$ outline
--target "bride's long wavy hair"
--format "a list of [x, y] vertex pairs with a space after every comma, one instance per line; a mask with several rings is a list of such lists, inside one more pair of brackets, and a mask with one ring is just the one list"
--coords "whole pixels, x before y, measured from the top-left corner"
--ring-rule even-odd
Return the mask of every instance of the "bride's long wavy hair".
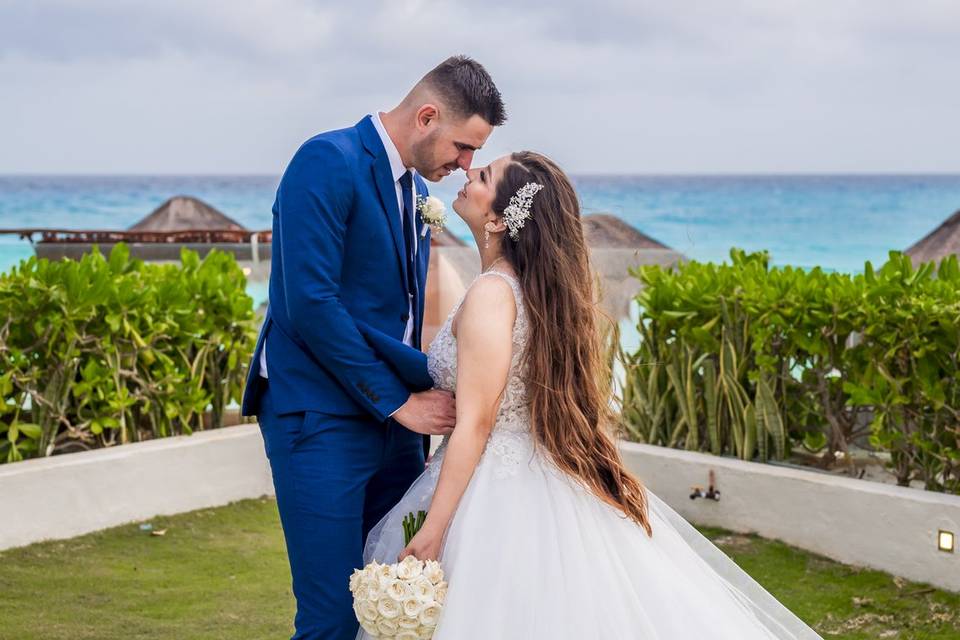
[[538, 153], [525, 151], [512, 154], [497, 186], [492, 210], [502, 217], [513, 195], [527, 183], [534, 182], [544, 186], [533, 198], [529, 216], [515, 241], [506, 234], [503, 239], [503, 253], [516, 272], [521, 283], [530, 329], [524, 360], [535, 445], [546, 450], [559, 468], [580, 481], [599, 498], [617, 508], [651, 534], [646, 493], [640, 482], [625, 469], [613, 432], [615, 422], [611, 406], [610, 371], [599, 326], [600, 311], [597, 305], [577, 194], [567, 176], [553, 161]]

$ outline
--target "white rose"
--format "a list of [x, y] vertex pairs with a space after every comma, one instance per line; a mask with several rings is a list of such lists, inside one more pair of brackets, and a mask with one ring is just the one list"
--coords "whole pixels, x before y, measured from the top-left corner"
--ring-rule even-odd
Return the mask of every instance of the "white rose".
[[422, 602], [429, 602], [435, 599], [435, 588], [429, 579], [424, 576], [420, 576], [411, 585], [414, 596]]
[[383, 592], [384, 595], [397, 602], [401, 602], [412, 596], [413, 592], [409, 584], [398, 579], [393, 579], [386, 587]]
[[418, 617], [421, 624], [425, 626], [436, 626], [441, 612], [441, 606], [434, 604], [429, 604], [422, 609]]
[[369, 595], [369, 587], [364, 584], [359, 584], [356, 588], [351, 590], [353, 594], [354, 601], [357, 602], [363, 601], [370, 600]]
[[371, 602], [358, 602], [359, 617], [366, 621], [373, 622], [377, 620], [380, 615], [377, 606]]
[[350, 577], [349, 582], [349, 588], [352, 593], [360, 586], [363, 581], [363, 574], [361, 570], [355, 569]]
[[429, 579], [431, 583], [435, 585], [442, 581], [444, 577], [444, 574], [440, 563], [434, 560], [427, 560], [423, 570], [423, 575]]
[[444, 605], [447, 593], [447, 584], [443, 582], [434, 588], [434, 599], [437, 604]]
[[402, 562], [397, 565], [396, 570], [396, 577], [401, 580], [410, 580], [421, 575], [423, 570], [423, 563], [412, 555], [406, 557]]
[[361, 621], [360, 625], [370, 636], [377, 637], [379, 632], [376, 625], [372, 623], [365, 621]]
[[423, 603], [416, 597], [412, 597], [403, 601], [402, 606], [404, 615], [412, 617], [417, 617], [423, 607]]
[[411, 629], [415, 630], [420, 626], [418, 618], [414, 615], [413, 617], [405, 615], [398, 618], [397, 622], [399, 629]]
[[388, 619], [382, 619], [377, 622], [377, 631], [381, 637], [394, 637], [398, 630], [398, 627], [395, 621]]
[[418, 640], [431, 640], [434, 634], [435, 628], [434, 626], [422, 626], [417, 629], [418, 636]]
[[378, 570], [377, 575], [377, 581], [380, 589], [385, 590], [390, 583], [397, 578], [396, 570], [396, 566], [392, 565], [381, 565]]
[[381, 578], [385, 577], [389, 579], [395, 579], [397, 576], [397, 569], [396, 565], [379, 565], [376, 569], [376, 574]]
[[395, 636], [396, 640], [419, 640], [421, 637], [419, 633], [415, 630], [402, 630]]
[[[376, 604], [376, 611], [382, 616], [387, 619], [394, 619], [400, 616], [401, 611], [401, 607], [400, 603], [389, 598], [381, 598]], [[373, 602], [369, 604], [373, 607]]]

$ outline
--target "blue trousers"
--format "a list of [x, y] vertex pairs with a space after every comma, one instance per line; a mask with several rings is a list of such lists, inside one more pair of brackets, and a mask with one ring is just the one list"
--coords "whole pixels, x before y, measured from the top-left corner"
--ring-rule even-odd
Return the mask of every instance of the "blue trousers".
[[353, 640], [359, 626], [354, 616], [348, 582], [353, 569], [361, 567], [363, 545], [370, 530], [399, 500], [424, 469], [422, 437], [391, 420], [383, 423], [361, 416], [345, 417], [311, 412], [280, 415], [272, 404], [268, 383], [262, 394], [259, 422], [272, 472], [279, 512], [286, 543], [297, 607], [293, 640]]

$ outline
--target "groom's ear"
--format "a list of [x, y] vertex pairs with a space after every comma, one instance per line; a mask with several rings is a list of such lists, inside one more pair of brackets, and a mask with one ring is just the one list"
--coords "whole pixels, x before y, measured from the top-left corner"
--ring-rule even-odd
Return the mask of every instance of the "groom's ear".
[[429, 128], [430, 125], [435, 122], [439, 114], [439, 109], [434, 103], [425, 103], [417, 110], [416, 117], [416, 124], [418, 129], [423, 130]]

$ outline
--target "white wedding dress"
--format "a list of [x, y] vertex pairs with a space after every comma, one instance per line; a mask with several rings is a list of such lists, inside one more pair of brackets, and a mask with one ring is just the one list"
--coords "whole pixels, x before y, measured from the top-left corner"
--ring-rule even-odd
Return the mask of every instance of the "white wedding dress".
[[[449, 587], [434, 640], [530, 640], [549, 639], [594, 640], [815, 639], [821, 637], [792, 614], [683, 519], [648, 491], [653, 537], [648, 537], [643, 529], [555, 467], [541, 450], [535, 450], [529, 427], [527, 397], [521, 361], [528, 325], [518, 282], [508, 274], [492, 270], [480, 275], [504, 278], [513, 288], [517, 304], [512, 361], [505, 393], [487, 446], [447, 531], [440, 559]], [[446, 452], [446, 438], [427, 469], [368, 536], [363, 562], [394, 563], [404, 546], [401, 522], [406, 513], [428, 510]], [[428, 353], [429, 371], [439, 389], [455, 390], [458, 347], [450, 325], [462, 299], [434, 339]], [[361, 628], [358, 639], [369, 638]]]

